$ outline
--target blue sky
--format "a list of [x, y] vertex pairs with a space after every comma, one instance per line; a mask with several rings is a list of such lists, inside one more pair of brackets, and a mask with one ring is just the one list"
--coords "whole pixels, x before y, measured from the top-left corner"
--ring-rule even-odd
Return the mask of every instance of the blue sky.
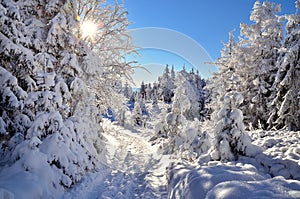
[[[187, 0], [183, 1], [175, 0], [125, 0], [125, 7], [129, 13], [128, 17], [132, 24], [128, 27], [131, 29], [150, 27], [158, 27], [176, 31], [185, 35], [199, 44], [208, 54], [212, 60], [214, 60], [219, 57], [222, 46], [222, 41], [227, 42], [228, 38], [228, 32], [234, 29], [236, 30], [236, 36], [239, 32], [239, 25], [241, 22], [250, 24], [249, 17], [255, 0], [228, 0], [224, 1], [220, 0]], [[183, 64], [190, 65], [184, 58], [172, 53], [156, 50], [152, 51], [148, 49], [139, 51], [143, 58], [139, 58], [140, 63], [148, 67], [147, 64], [154, 63], [153, 68], [149, 65], [152, 75], [153, 71], [161, 72], [159, 65], [171, 64], [175, 64], [176, 69], [180, 69]], [[281, 13], [287, 14], [295, 12], [294, 0], [277, 0], [272, 2], [281, 4], [282, 11]], [[147, 80], [146, 76], [151, 76], [145, 72], [138, 71], [134, 78], [137, 83], [142, 79]]]

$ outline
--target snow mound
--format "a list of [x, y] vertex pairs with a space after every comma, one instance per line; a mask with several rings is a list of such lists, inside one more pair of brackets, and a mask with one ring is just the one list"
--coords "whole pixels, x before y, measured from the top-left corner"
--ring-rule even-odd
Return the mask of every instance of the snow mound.
[[182, 163], [175, 163], [170, 168], [169, 177], [170, 181], [169, 188], [169, 198], [187, 198], [191, 199], [196, 198], [205, 198], [209, 199], [216, 198], [293, 198], [297, 198], [300, 194], [300, 182], [293, 180], [287, 180], [282, 177], [278, 177], [272, 178], [258, 171], [253, 165], [233, 162], [224, 163], [213, 161], [206, 166], [201, 166], [195, 167], [191, 165]]

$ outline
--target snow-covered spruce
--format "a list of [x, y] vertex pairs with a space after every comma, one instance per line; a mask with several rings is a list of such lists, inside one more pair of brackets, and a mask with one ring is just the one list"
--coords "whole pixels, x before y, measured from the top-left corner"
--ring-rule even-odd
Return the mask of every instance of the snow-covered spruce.
[[[156, 135], [151, 139], [154, 143], [159, 144], [164, 154], [174, 154], [175, 152], [186, 157], [187, 159], [196, 157], [210, 146], [208, 136], [202, 135], [201, 127], [199, 120], [203, 120], [204, 102], [204, 93], [203, 88], [205, 84], [203, 80], [200, 78], [199, 73], [194, 73], [193, 69], [189, 74], [185, 69], [172, 76], [175, 80], [174, 91], [174, 96], [172, 99], [172, 104], [169, 105], [170, 107], [160, 113], [158, 121], [156, 122], [155, 129]], [[164, 71], [165, 77], [168, 73], [168, 65]]]
[[[100, 159], [100, 155], [103, 148], [100, 136], [101, 128], [98, 124], [99, 115], [94, 96], [88, 85], [98, 80], [91, 77], [100, 75], [102, 71], [98, 57], [84, 44], [79, 41], [71, 32], [75, 17], [73, 4], [68, 1], [20, 1], [16, 2], [8, 0], [0, 3], [1, 9], [0, 49], [1, 101], [0, 121], [1, 129], [1, 162], [1, 187], [6, 188], [13, 192], [16, 198], [38, 198], [58, 194], [76, 182], [88, 171], [94, 169]], [[28, 186], [24, 187], [17, 185], [12, 190], [9, 183], [21, 181]]]
[[[271, 103], [271, 111], [270, 116], [268, 122], [270, 127], [274, 127], [278, 129], [285, 128], [289, 130], [300, 130], [300, 109], [298, 108], [300, 104], [300, 92], [299, 88], [300, 82], [300, 43], [300, 30], [299, 26], [300, 22], [299, 14], [292, 15], [287, 15], [288, 21], [286, 29], [288, 33], [283, 46], [282, 46], [280, 55], [277, 61], [277, 65], [278, 69], [274, 84], [273, 85], [274, 92], [272, 96], [274, 100]], [[297, 2], [298, 9], [300, 9], [299, 1]]]
[[251, 123], [254, 128], [267, 128], [267, 121], [270, 113], [269, 104], [273, 99], [271, 95], [274, 91], [272, 88], [275, 78], [277, 70], [276, 61], [279, 55], [279, 50], [282, 44], [283, 38], [283, 28], [282, 17], [275, 14], [280, 12], [280, 5], [266, 1], [260, 4], [260, 1], [256, 1], [250, 16], [250, 20], [254, 22], [254, 24], [248, 25], [243, 23], [240, 25], [241, 29], [241, 38], [240, 42], [241, 48], [240, 48], [238, 61], [243, 63], [239, 64], [242, 68], [237, 73], [242, 85], [239, 90], [243, 93], [245, 100], [241, 107], [240, 107], [244, 114], [246, 123]]
[[223, 103], [224, 104], [220, 111], [218, 111], [214, 118], [216, 123], [214, 128], [215, 140], [214, 139], [213, 149], [210, 154], [212, 159], [214, 160], [229, 161], [236, 160], [238, 155], [242, 155], [253, 156], [260, 152], [259, 148], [252, 145], [250, 136], [245, 132], [245, 128], [243, 122], [243, 115], [241, 111], [237, 108], [243, 101], [243, 96], [239, 93], [234, 91], [230, 91], [224, 96]]

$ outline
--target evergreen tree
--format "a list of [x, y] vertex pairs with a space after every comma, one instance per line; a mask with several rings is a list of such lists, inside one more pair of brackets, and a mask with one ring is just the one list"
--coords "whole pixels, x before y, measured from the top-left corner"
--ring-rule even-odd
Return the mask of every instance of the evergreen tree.
[[139, 92], [142, 99], [146, 99], [146, 87], [143, 81], [142, 81], [141, 85], [140, 90]]
[[268, 105], [271, 100], [271, 95], [273, 91], [271, 87], [274, 82], [277, 70], [276, 65], [276, 61], [279, 54], [278, 49], [280, 48], [283, 38], [283, 25], [280, 18], [274, 14], [280, 11], [280, 6], [266, 1], [261, 4], [260, 1], [256, 1], [253, 8], [250, 19], [255, 23], [251, 25], [241, 24], [241, 45], [243, 46], [239, 54], [241, 56], [238, 58], [244, 62], [243, 70], [236, 71], [242, 84], [241, 90], [245, 95], [245, 99], [242, 107], [241, 108], [245, 115], [245, 121], [248, 123], [252, 123], [257, 129], [261, 124], [263, 128], [266, 128], [266, 124], [270, 110], [269, 110]]
[[172, 97], [174, 96], [174, 81], [171, 79], [169, 70], [169, 66], [167, 64], [166, 67], [161, 78], [159, 80], [159, 98], [164, 101], [164, 102], [169, 103], [172, 101]]
[[216, 115], [214, 119], [216, 123], [214, 128], [215, 138], [215, 142], [214, 149], [211, 153], [211, 157], [215, 160], [228, 161], [236, 160], [238, 154], [245, 155], [249, 155], [252, 153], [251, 148], [252, 146], [250, 137], [246, 134], [245, 129], [243, 122], [243, 115], [241, 111], [236, 107], [242, 103], [243, 97], [239, 93], [235, 91], [231, 91], [224, 95], [223, 102], [224, 104], [220, 111]]
[[[278, 59], [277, 64], [278, 70], [273, 87], [275, 91], [274, 94], [274, 99], [271, 105], [272, 107], [272, 111], [270, 117], [268, 121], [270, 127], [281, 128], [286, 128], [289, 130], [300, 130], [300, 110], [296, 107], [300, 107], [300, 93], [299, 89], [300, 81], [300, 27], [300, 16], [296, 11], [296, 14], [290, 15], [287, 16], [288, 20], [286, 30], [287, 28], [287, 36], [283, 45], [281, 49], [281, 53]], [[300, 9], [300, 1], [296, 1], [296, 6], [297, 10]]]
[[[87, 43], [73, 34], [78, 25], [75, 21], [76, 17], [75, 10], [76, 4], [70, 1], [14, 1], [8, 0], [0, 2], [0, 87], [0, 120], [1, 164], [13, 169], [13, 174], [21, 172], [35, 176], [41, 180], [49, 183], [49, 190], [57, 190], [61, 191], [75, 183], [88, 171], [93, 169], [101, 159], [101, 153], [104, 149], [101, 136], [102, 129], [99, 125], [100, 119], [99, 108], [107, 109], [112, 101], [111, 95], [105, 95], [99, 91], [99, 82], [104, 85], [104, 81], [99, 81], [99, 77], [103, 77], [102, 61], [96, 51], [92, 51]], [[105, 87], [114, 92], [120, 87], [115, 80], [113, 85], [106, 81]], [[43, 193], [43, 197], [48, 198], [52, 193]], [[41, 171], [50, 175], [49, 180]]]
[[171, 72], [171, 73], [170, 77], [172, 82], [175, 82], [176, 75], [174, 67], [174, 65], [172, 65]]
[[236, 82], [238, 80], [237, 75], [242, 68], [239, 61], [240, 51], [240, 45], [235, 40], [231, 31], [229, 34], [229, 39], [228, 43], [224, 44], [224, 48], [221, 51], [221, 57], [217, 60], [216, 64], [218, 65], [219, 71], [218, 73], [214, 73], [212, 78], [208, 80], [208, 84], [206, 86], [206, 90], [208, 91], [209, 99], [206, 99], [207, 103], [209, 118], [213, 112], [218, 112], [222, 106], [222, 100], [226, 93], [232, 90], [231, 82], [234, 78]]
[[143, 115], [142, 110], [140, 105], [140, 101], [139, 100], [135, 102], [134, 109], [132, 111], [132, 115], [133, 125], [135, 125], [142, 126], [143, 122]]
[[193, 80], [195, 74], [188, 74], [183, 71], [182, 71], [177, 74], [176, 81], [176, 88], [174, 93], [175, 93], [172, 106], [172, 112], [176, 113], [177, 114], [181, 114], [189, 120], [194, 120], [194, 118], [201, 119], [201, 111], [203, 111], [204, 105], [204, 101], [202, 93], [203, 89], [202, 87], [198, 87], [197, 82]]
[[126, 82], [124, 86], [123, 91], [125, 97], [130, 100], [131, 99], [133, 94], [132, 87]]

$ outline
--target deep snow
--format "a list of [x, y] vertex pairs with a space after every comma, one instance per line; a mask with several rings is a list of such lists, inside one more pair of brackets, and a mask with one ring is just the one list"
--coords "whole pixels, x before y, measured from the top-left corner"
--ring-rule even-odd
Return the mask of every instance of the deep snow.
[[240, 157], [238, 161], [225, 163], [215, 161], [205, 162], [203, 157], [194, 163], [182, 161], [173, 162], [169, 172], [170, 179], [169, 188], [169, 198], [222, 198], [284, 198], [300, 198], [300, 180], [299, 175], [300, 173], [299, 132], [285, 131], [265, 131], [259, 130], [250, 132], [254, 144], [263, 148], [263, 153], [259, 154], [252, 158], [248, 157]]
[[[148, 142], [152, 129], [147, 129], [137, 128], [133, 130], [124, 129], [105, 120], [103, 127], [105, 131], [104, 136], [107, 140], [108, 148], [107, 165], [102, 165], [97, 172], [88, 175], [78, 184], [63, 196], [64, 199], [75, 198], [84, 198], [88, 199], [101, 198], [195, 198], [300, 198], [300, 182], [297, 180], [288, 180], [282, 177], [280, 170], [284, 169], [291, 173], [298, 171], [299, 167], [299, 156], [295, 155], [300, 144], [299, 140], [296, 136], [298, 132], [286, 132], [278, 131], [266, 132], [256, 131], [251, 133], [252, 138], [257, 139], [253, 142], [265, 149], [265, 152], [253, 158], [245, 157], [241, 157], [238, 161], [225, 163], [217, 161], [203, 162], [199, 161], [189, 162], [177, 157], [160, 154], [157, 145], [152, 145]], [[291, 160], [298, 165], [292, 168], [288, 167]], [[281, 155], [274, 156], [273, 151], [281, 151]], [[293, 143], [289, 149], [286, 148], [289, 142]], [[276, 167], [279, 171], [271, 170], [272, 167]], [[283, 162], [283, 166], [279, 166], [279, 162]], [[292, 153], [287, 154], [287, 151], [292, 151]], [[292, 157], [295, 159], [288, 159]]]
[[[240, 157], [238, 161], [223, 163], [219, 161], [205, 161], [205, 155], [197, 159], [190, 161], [179, 157], [180, 153], [176, 155], [163, 155], [159, 144], [154, 144], [150, 140], [154, 133], [150, 123], [148, 128], [137, 127], [125, 129], [105, 119], [102, 124], [104, 129], [103, 135], [106, 139], [107, 149], [106, 163], [99, 165], [96, 171], [87, 175], [78, 183], [62, 195], [53, 192], [52, 198], [75, 199], [95, 199], [102, 198], [106, 199], [125, 198], [144, 198], [148, 199], [157, 198], [228, 198], [300, 198], [300, 181], [299, 177], [300, 171], [299, 132], [283, 131], [256, 131], [250, 132], [253, 143], [263, 148], [264, 152], [254, 157]], [[12, 178], [8, 178], [2, 173], [0, 180], [0, 199], [13, 198], [25, 198], [30, 195], [35, 196], [45, 188], [43, 182], [22, 174], [17, 174]]]

